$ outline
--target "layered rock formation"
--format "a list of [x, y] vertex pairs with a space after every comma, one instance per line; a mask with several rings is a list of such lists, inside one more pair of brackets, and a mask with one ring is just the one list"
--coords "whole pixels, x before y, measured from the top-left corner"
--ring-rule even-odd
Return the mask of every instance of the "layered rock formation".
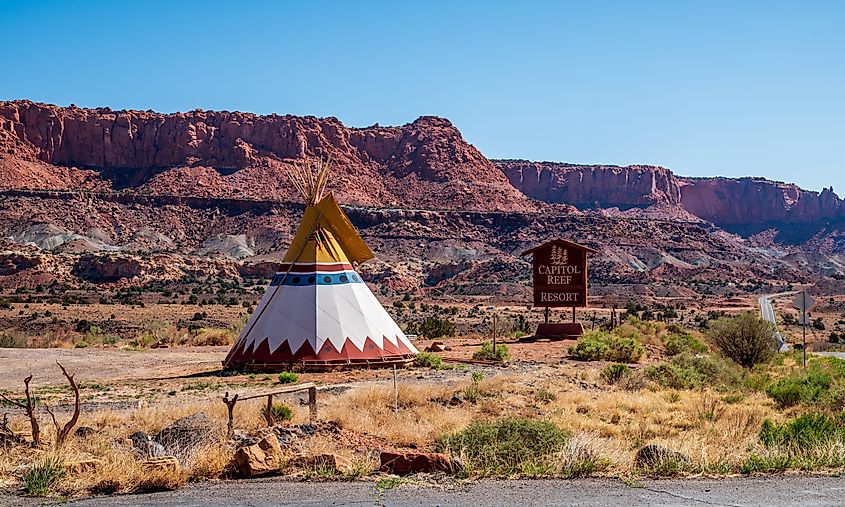
[[580, 165], [550, 162], [533, 162], [522, 160], [499, 160], [495, 163], [506, 175], [510, 183], [531, 198], [551, 203], [566, 203], [582, 208], [600, 208], [617, 207], [621, 209], [636, 207], [645, 207], [657, 204], [679, 204], [681, 200], [680, 184], [670, 170], [657, 166], [632, 166]]
[[804, 190], [794, 184], [771, 181], [761, 178], [677, 178], [681, 192], [681, 203], [684, 208], [695, 215], [723, 226], [744, 226], [753, 229], [770, 224], [805, 224], [831, 220], [835, 221], [845, 219], [845, 207], [842, 200], [834, 193], [832, 187], [824, 189], [821, 193]]
[[[813, 238], [814, 244], [830, 244], [817, 232], [843, 229], [845, 204], [830, 188], [820, 193], [802, 190], [795, 185], [754, 178], [681, 178], [664, 167], [587, 165], [511, 160], [489, 161], [446, 119], [426, 116], [404, 126], [349, 128], [336, 119], [199, 110], [176, 114], [53, 106], [26, 101], [0, 102], [0, 189], [86, 190], [140, 196], [179, 196], [190, 199], [230, 198], [248, 210], [256, 199], [263, 206], [295, 198], [284, 173], [292, 164], [313, 157], [332, 157], [336, 167], [332, 188], [342, 203], [379, 207], [521, 212], [550, 209], [549, 204], [568, 204], [583, 209], [602, 209], [631, 218], [681, 220], [702, 219], [747, 236], [775, 228], [770, 238], [794, 245]], [[574, 209], [555, 206], [555, 213], [573, 213]], [[86, 243], [72, 246], [78, 250], [91, 247]], [[152, 241], [144, 234], [139, 243]], [[152, 206], [169, 204], [149, 201]]]
[[[166, 115], [151, 112], [52, 106], [24, 101], [0, 102], [0, 186], [7, 188], [31, 188], [39, 184], [49, 188], [78, 188], [96, 177], [100, 188], [136, 188], [145, 192], [220, 197], [236, 195], [253, 198], [276, 199], [293, 196], [284, 175], [285, 166], [308, 157], [331, 157], [336, 165], [335, 186], [341, 202], [379, 206], [409, 206], [480, 209], [527, 209], [532, 207], [526, 197], [509, 185], [500, 171], [474, 147], [466, 142], [449, 120], [426, 116], [401, 127], [346, 128], [337, 118], [302, 117], [199, 110]], [[55, 173], [44, 169], [44, 164], [63, 167]]]
[[630, 166], [582, 165], [548, 162], [532, 162], [520, 160], [497, 160], [496, 164], [505, 174], [512, 185], [531, 198], [550, 203], [567, 203], [582, 208], [613, 208], [626, 209], [659, 206], [680, 208], [694, 216], [743, 234], [753, 234], [766, 229], [803, 224], [821, 225], [825, 223], [845, 221], [845, 205], [831, 188], [818, 192], [804, 190], [796, 185], [757, 178], [688, 178], [675, 176], [669, 169], [657, 166]]

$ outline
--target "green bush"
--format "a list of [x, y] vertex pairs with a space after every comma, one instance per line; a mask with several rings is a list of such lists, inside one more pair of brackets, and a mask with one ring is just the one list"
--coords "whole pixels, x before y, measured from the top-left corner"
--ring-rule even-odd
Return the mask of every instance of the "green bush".
[[[273, 403], [270, 408], [270, 413], [271, 417], [274, 422], [285, 421], [291, 420], [293, 416], [293, 411], [291, 407], [284, 403]], [[261, 414], [265, 419], [267, 416], [267, 407], [266, 405], [261, 408]]]
[[805, 448], [845, 438], [845, 421], [842, 416], [834, 417], [824, 414], [804, 414], [782, 424], [773, 423], [770, 419], [764, 420], [759, 435], [760, 440], [766, 447], [781, 446], [793, 446]]
[[430, 339], [436, 339], [444, 337], [450, 337], [455, 335], [455, 325], [451, 320], [435, 316], [426, 317], [419, 325], [408, 324], [408, 329], [417, 332], [412, 334], [418, 334]]
[[531, 332], [531, 327], [529, 322], [524, 314], [519, 314], [513, 324], [511, 331], [511, 335], [518, 338], [526, 335]]
[[687, 352], [694, 353], [703, 353], [707, 351], [707, 347], [700, 341], [693, 336], [686, 333], [671, 333], [663, 339], [667, 355], [672, 356]]
[[471, 384], [464, 391], [464, 398], [471, 403], [477, 403], [481, 399], [484, 394], [481, 390], [480, 384], [484, 377], [483, 373], [476, 371], [471, 373]]
[[621, 337], [615, 334], [600, 330], [592, 330], [579, 337], [577, 345], [569, 348], [569, 353], [574, 359], [586, 361], [604, 360], [617, 362], [632, 363], [639, 361], [645, 351], [643, 347], [634, 337]]
[[539, 470], [562, 450], [565, 444], [569, 441], [570, 434], [549, 422], [523, 419], [507, 419], [490, 423], [472, 423], [463, 431], [440, 437], [436, 443], [436, 450], [459, 457], [467, 470], [479, 472], [483, 474], [510, 475]]
[[704, 377], [696, 371], [690, 368], [677, 365], [673, 363], [664, 361], [654, 365], [650, 365], [645, 368], [645, 376], [659, 385], [666, 388], [677, 389], [690, 389], [698, 387], [703, 383]]
[[495, 351], [491, 342], [483, 342], [480, 349], [473, 354], [473, 359], [478, 360], [485, 360], [490, 361], [505, 362], [510, 359], [509, 351], [507, 345], [496, 345]]
[[415, 357], [415, 365], [421, 367], [428, 367], [436, 370], [443, 369], [447, 367], [440, 356], [436, 354], [432, 353], [424, 352], [419, 352]]
[[764, 320], [755, 313], [748, 312], [732, 317], [723, 317], [710, 324], [707, 336], [711, 342], [727, 357], [745, 368], [750, 368], [771, 358], [777, 350], [776, 331], [774, 325]]
[[608, 364], [605, 368], [603, 368], [600, 374], [601, 378], [607, 383], [612, 385], [618, 383], [622, 378], [630, 373], [630, 368], [625, 364], [618, 363]]
[[27, 347], [28, 341], [24, 336], [11, 331], [0, 332], [0, 348], [23, 348]]
[[824, 371], [817, 364], [812, 364], [809, 369], [798, 371], [769, 385], [766, 391], [767, 395], [777, 402], [782, 409], [800, 404], [812, 405], [817, 403], [829, 392], [832, 382], [830, 374]]
[[62, 463], [60, 459], [56, 457], [49, 457], [35, 464], [25, 472], [23, 476], [24, 484], [24, 489], [27, 494], [34, 496], [46, 496], [54, 485], [64, 477], [65, 471]]
[[298, 378], [297, 374], [292, 372], [281, 372], [278, 376], [278, 382], [283, 384], [296, 383]]
[[673, 357], [668, 361], [664, 361], [657, 364], [647, 366], [645, 370], [646, 377], [663, 387], [675, 389], [690, 389], [697, 388], [705, 384], [715, 388], [726, 387], [735, 387], [741, 378], [741, 373], [736, 365], [716, 356], [701, 354], [682, 353]]
[[75, 330], [80, 333], [93, 334], [97, 334], [100, 332], [100, 328], [92, 322], [84, 319], [82, 319], [77, 322], [75, 326]]

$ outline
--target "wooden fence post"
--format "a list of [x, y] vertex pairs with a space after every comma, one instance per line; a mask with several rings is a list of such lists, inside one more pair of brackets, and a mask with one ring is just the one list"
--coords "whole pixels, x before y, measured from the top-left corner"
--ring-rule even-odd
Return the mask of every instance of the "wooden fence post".
[[227, 432], [227, 438], [233, 438], [233, 412], [234, 408], [239, 396], [238, 394], [234, 394], [233, 398], [229, 399], [229, 394], [227, 391], [222, 401], [226, 404], [228, 413]]
[[273, 395], [271, 394], [267, 396], [267, 402], [265, 414], [265, 419], [268, 425], [269, 426], [273, 426], [274, 422], [272, 411], [272, 403]]
[[310, 387], [308, 390], [310, 417], [312, 423], [317, 421], [318, 414], [317, 411], [317, 391], [316, 387]]

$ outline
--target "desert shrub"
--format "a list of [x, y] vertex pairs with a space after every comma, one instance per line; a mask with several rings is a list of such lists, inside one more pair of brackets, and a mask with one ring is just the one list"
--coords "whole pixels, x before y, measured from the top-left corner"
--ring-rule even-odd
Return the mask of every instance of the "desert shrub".
[[[273, 403], [270, 408], [270, 415], [273, 421], [277, 422], [282, 421], [288, 421], [292, 419], [293, 415], [293, 411], [291, 407], [284, 403]], [[266, 418], [268, 409], [266, 405], [261, 407], [261, 413], [262, 417]]]
[[766, 393], [782, 408], [803, 404], [812, 405], [818, 403], [828, 392], [832, 383], [831, 375], [824, 371], [814, 363], [809, 369], [794, 372], [790, 375], [775, 382], [768, 386]]
[[645, 368], [645, 376], [659, 385], [666, 388], [677, 389], [689, 389], [698, 387], [703, 383], [704, 379], [702, 375], [691, 368], [679, 366], [671, 362], [664, 361], [654, 365], [650, 365]]
[[420, 323], [416, 329], [417, 333], [429, 339], [437, 339], [443, 337], [450, 337], [455, 335], [455, 325], [451, 320], [435, 316], [425, 317], [422, 323]]
[[278, 382], [282, 384], [296, 383], [298, 379], [297, 373], [291, 372], [282, 372], [278, 374]]
[[825, 414], [804, 414], [781, 424], [774, 423], [768, 419], [764, 420], [759, 435], [760, 440], [766, 447], [779, 446], [787, 446], [808, 447], [823, 444], [833, 440], [840, 440], [845, 438], [845, 421], [842, 416], [836, 417]]
[[534, 394], [534, 399], [539, 402], [544, 403], [549, 403], [557, 399], [557, 395], [554, 393], [546, 389], [538, 389]]
[[415, 357], [414, 362], [416, 366], [423, 367], [428, 367], [436, 370], [446, 368], [442, 358], [438, 355], [433, 353], [423, 352], [419, 352]]
[[476, 403], [480, 400], [484, 393], [481, 391], [480, 384], [484, 377], [483, 373], [475, 371], [471, 375], [471, 384], [464, 391], [464, 398], [471, 403]]
[[636, 339], [631, 337], [621, 337], [615, 334], [600, 330], [592, 330], [579, 337], [578, 342], [575, 347], [569, 347], [569, 353], [574, 359], [587, 361], [602, 360], [629, 363], [636, 363], [642, 356], [645, 350]]
[[188, 327], [190, 333], [186, 340], [187, 344], [193, 346], [216, 346], [229, 345], [233, 343], [237, 335], [231, 329], [219, 329], [193, 328], [190, 323]]
[[25, 336], [20, 334], [9, 331], [0, 332], [0, 348], [23, 348], [27, 347], [28, 341]]
[[53, 486], [65, 476], [65, 472], [63, 464], [59, 458], [54, 457], [48, 457], [41, 461], [32, 465], [23, 475], [24, 489], [27, 494], [34, 496], [46, 496], [50, 491]]
[[561, 451], [570, 438], [570, 434], [549, 422], [524, 419], [507, 419], [489, 423], [472, 423], [462, 431], [440, 437], [436, 442], [436, 451], [449, 453], [460, 458], [467, 470], [479, 472], [483, 474], [510, 475], [535, 471]]
[[685, 352], [698, 353], [703, 353], [707, 351], [707, 347], [700, 341], [692, 335], [685, 333], [671, 333], [663, 339], [667, 355], [674, 356]]
[[484, 360], [502, 362], [507, 361], [510, 357], [509, 351], [507, 345], [496, 345], [495, 351], [491, 342], [483, 342], [479, 350], [474, 353], [472, 357], [477, 360]]
[[772, 324], [763, 320], [754, 313], [748, 312], [732, 317], [723, 317], [711, 323], [707, 335], [710, 341], [727, 357], [744, 367], [750, 368], [771, 358], [777, 350], [776, 330]]
[[699, 387], [705, 384], [715, 388], [734, 387], [741, 379], [741, 373], [736, 365], [719, 357], [706, 354], [699, 354], [684, 353], [674, 356], [670, 360], [647, 366], [645, 370], [646, 377], [663, 387], [677, 389], [691, 389]]
[[518, 338], [526, 335], [531, 332], [531, 327], [529, 322], [524, 314], [519, 314], [515, 320], [511, 330], [511, 336]]
[[626, 364], [616, 363], [612, 363], [603, 368], [600, 374], [601, 378], [607, 383], [612, 385], [618, 383], [622, 378], [630, 373], [630, 369]]
[[676, 365], [694, 371], [699, 375], [712, 387], [734, 387], [741, 381], [743, 373], [742, 369], [732, 362], [720, 356], [708, 354], [695, 354], [687, 352], [672, 357], [671, 362]]
[[81, 319], [76, 323], [75, 328], [76, 332], [88, 334], [97, 334], [100, 332], [100, 328], [92, 322], [84, 319]]

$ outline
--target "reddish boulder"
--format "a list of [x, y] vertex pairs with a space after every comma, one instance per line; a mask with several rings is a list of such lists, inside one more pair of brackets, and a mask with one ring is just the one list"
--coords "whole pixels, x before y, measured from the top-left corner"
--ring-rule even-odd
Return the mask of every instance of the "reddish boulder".
[[381, 465], [380, 470], [389, 473], [402, 476], [417, 473], [430, 473], [439, 472], [452, 473], [460, 469], [459, 464], [448, 455], [439, 453], [411, 452], [402, 453], [382, 452], [380, 456]]

